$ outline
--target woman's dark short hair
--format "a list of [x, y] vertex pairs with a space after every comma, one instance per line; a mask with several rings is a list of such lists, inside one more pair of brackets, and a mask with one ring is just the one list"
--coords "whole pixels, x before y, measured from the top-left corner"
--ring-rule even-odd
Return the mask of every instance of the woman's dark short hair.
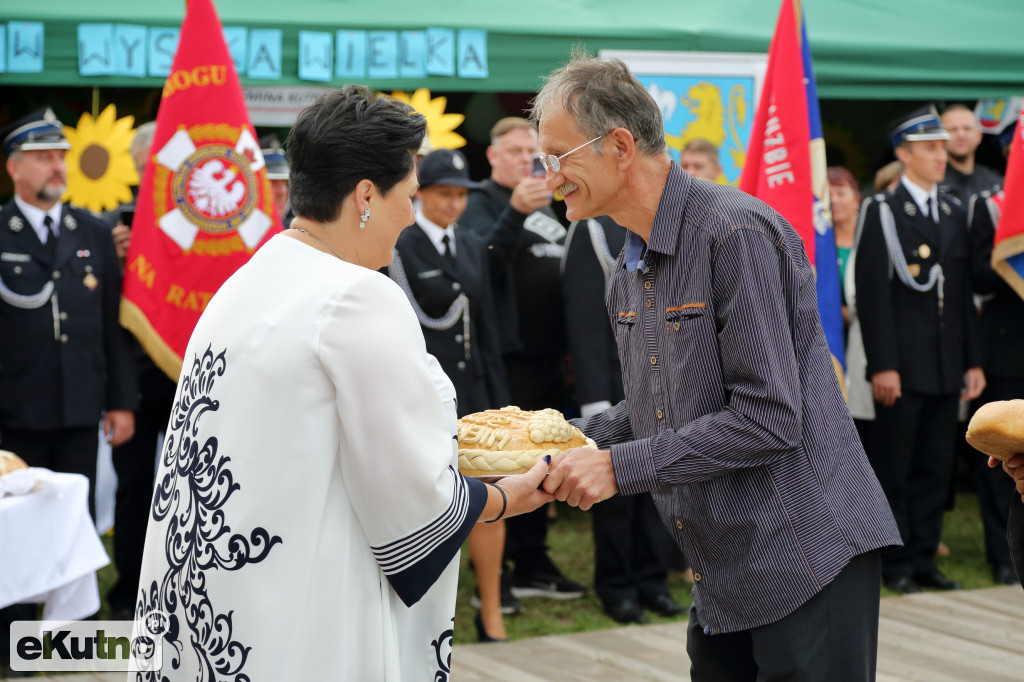
[[353, 192], [359, 181], [369, 178], [385, 196], [396, 184], [405, 179], [414, 168], [414, 154], [419, 149], [426, 130], [426, 119], [406, 104], [375, 92], [365, 86], [347, 85], [341, 89], [325, 94], [301, 112], [288, 137], [286, 153], [290, 170], [290, 201], [295, 215], [325, 224], [338, 218], [344, 198]]

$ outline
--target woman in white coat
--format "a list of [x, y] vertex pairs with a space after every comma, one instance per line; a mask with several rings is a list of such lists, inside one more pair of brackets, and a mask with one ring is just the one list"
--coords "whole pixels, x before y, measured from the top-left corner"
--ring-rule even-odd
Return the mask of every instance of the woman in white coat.
[[163, 450], [150, 517], [136, 612], [136, 629], [156, 623], [163, 656], [161, 676], [171, 680], [256, 679], [448, 680], [449, 676], [459, 548], [475, 523], [530, 511], [553, 498], [537, 488], [548, 468], [543, 460], [529, 473], [493, 485], [462, 477], [456, 469], [455, 389], [426, 350], [418, 321], [401, 289], [377, 270], [388, 264], [399, 232], [414, 221], [412, 199], [417, 187], [413, 156], [424, 136], [425, 120], [407, 106], [357, 85], [327, 94], [301, 113], [287, 144], [294, 218], [292, 228], [274, 237], [217, 291], [190, 339]]

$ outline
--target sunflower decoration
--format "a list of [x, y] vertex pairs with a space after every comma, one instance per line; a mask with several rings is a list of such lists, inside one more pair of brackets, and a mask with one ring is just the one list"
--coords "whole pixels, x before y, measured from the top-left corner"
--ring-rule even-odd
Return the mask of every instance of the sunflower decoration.
[[67, 191], [62, 199], [96, 212], [113, 209], [122, 203], [130, 202], [133, 197], [130, 185], [137, 185], [140, 181], [130, 149], [133, 136], [134, 116], [128, 116], [117, 119], [115, 105], [109, 104], [95, 120], [88, 112], [83, 113], [76, 129], [65, 125], [64, 132], [71, 146], [66, 156], [68, 175]]
[[447, 101], [446, 97], [440, 96], [432, 99], [429, 89], [421, 88], [415, 91], [411, 97], [403, 91], [393, 91], [391, 96], [409, 105], [427, 119], [427, 134], [433, 149], [457, 149], [466, 145], [466, 139], [454, 131], [465, 119], [464, 115], [444, 112]]

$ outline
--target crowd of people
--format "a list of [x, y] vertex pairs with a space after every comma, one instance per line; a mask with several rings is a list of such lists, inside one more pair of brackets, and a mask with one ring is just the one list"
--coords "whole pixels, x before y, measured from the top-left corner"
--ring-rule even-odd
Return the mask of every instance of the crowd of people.
[[[320, 622], [355, 603], [386, 634], [367, 643], [365, 620], [349, 625], [365, 675], [420, 666], [418, 648], [451, 620], [453, 555], [465, 541], [475, 578], [476, 631], [480, 642], [508, 639], [503, 617], [521, 612], [526, 598], [578, 599], [588, 592], [582, 576], [567, 576], [551, 556], [548, 533], [554, 499], [591, 510], [594, 543], [593, 588], [609, 618], [624, 624], [685, 613], [666, 587], [670, 568], [687, 569], [694, 586], [687, 649], [699, 679], [743, 679], [752, 671], [816, 670], [817, 679], [870, 679], [876, 649], [879, 582], [900, 593], [961, 588], [937, 568], [943, 516], [954, 494], [960, 425], [973, 405], [1024, 396], [1024, 304], [989, 265], [1002, 178], [974, 161], [982, 133], [970, 109], [925, 107], [906, 116], [890, 132], [895, 157], [861, 203], [862, 182], [844, 167], [828, 170], [842, 293], [847, 369], [845, 402], [826, 352], [803, 246], [786, 221], [765, 205], [723, 184], [718, 150], [696, 139], [671, 163], [658, 106], [620, 61], [578, 57], [550, 77], [527, 118], [505, 117], [493, 124], [486, 153], [491, 177], [475, 182], [463, 153], [424, 144], [424, 122], [399, 105], [352, 85], [322, 99], [301, 115], [286, 144], [260, 139], [284, 228], [214, 298], [190, 343], [189, 354], [239, 348], [217, 379], [229, 401], [206, 421], [249, 484], [233, 499], [263, 525], [261, 550], [210, 580], [224, 610], [256, 599], [243, 574], [294, 584], [286, 609], [264, 599], [260, 608]], [[97, 423], [111, 445], [118, 479], [113, 556], [121, 578], [108, 597], [114, 620], [135, 617], [178, 566], [163, 551], [166, 520], [150, 514], [184, 470], [173, 451], [156, 449], [171, 420], [175, 387], [117, 322], [120, 277], [131, 236], [131, 203], [99, 217], [64, 203], [66, 139], [53, 113], [46, 109], [11, 123], [0, 134], [15, 195], [0, 216], [0, 445], [33, 465], [82, 474], [96, 482]], [[494, 485], [447, 475], [455, 417], [511, 404], [526, 410], [559, 409], [599, 445], [596, 451], [571, 451], [510, 482]], [[1016, 582], [1005, 534], [1014, 481], [976, 455], [966, 459], [981, 506], [986, 553], [996, 583]], [[293, 445], [273, 424], [304, 425], [305, 488], [292, 492], [282, 471], [263, 472], [246, 448]], [[365, 591], [387, 546], [410, 546], [387, 578], [402, 604]], [[366, 447], [400, 454], [404, 477], [387, 479], [357, 456]], [[268, 311], [279, 311], [281, 338], [266, 336], [258, 349], [244, 342]], [[245, 368], [273, 368], [272, 395], [251, 391]], [[132, 149], [142, 175], [153, 134], [153, 123], [139, 128]], [[291, 500], [288, 514], [259, 518], [259, 501], [274, 495]], [[276, 660], [255, 654], [257, 668], [276, 678], [302, 653]], [[373, 416], [397, 405], [415, 429], [391, 428]], [[373, 369], [403, 375], [402, 396], [373, 382]], [[279, 272], [305, 272], [307, 285], [283, 288], [272, 279]], [[33, 606], [0, 610], [0, 623], [32, 618]], [[252, 646], [271, 648], [287, 634], [269, 627]], [[313, 162], [326, 149], [360, 164]], [[340, 587], [322, 563], [350, 572]], [[780, 641], [808, 641], [812, 631], [818, 646], [778, 647]], [[272, 568], [248, 569], [268, 556], [282, 557]], [[307, 664], [321, 664], [313, 642]], [[382, 306], [394, 325], [378, 325]]]

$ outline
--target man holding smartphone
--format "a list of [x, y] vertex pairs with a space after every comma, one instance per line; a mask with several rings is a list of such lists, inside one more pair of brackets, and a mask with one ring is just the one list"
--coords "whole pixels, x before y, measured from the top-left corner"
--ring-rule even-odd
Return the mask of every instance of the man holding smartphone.
[[[491, 143], [486, 153], [493, 172], [482, 188], [472, 192], [460, 224], [482, 235], [489, 248], [491, 277], [501, 345], [512, 403], [526, 410], [552, 408], [564, 411], [568, 403], [564, 367], [566, 346], [560, 276], [560, 263], [567, 231], [551, 210], [552, 193], [546, 188], [543, 167], [535, 168], [536, 155], [540, 152], [536, 130], [529, 120], [508, 116], [498, 121], [491, 130]], [[514, 563], [511, 590], [516, 597], [545, 596], [562, 600], [583, 596], [586, 588], [564, 576], [546, 553], [547, 515], [543, 509], [508, 520], [505, 558]]]

